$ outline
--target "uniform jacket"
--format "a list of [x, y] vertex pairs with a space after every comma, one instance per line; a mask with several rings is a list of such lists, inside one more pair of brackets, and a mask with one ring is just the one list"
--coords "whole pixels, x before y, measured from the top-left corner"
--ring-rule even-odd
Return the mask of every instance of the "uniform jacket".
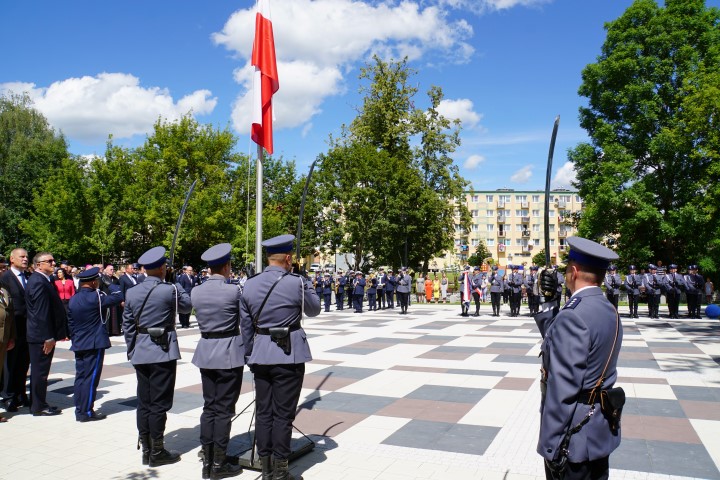
[[113, 284], [110, 288], [112, 293], [108, 295], [97, 290], [81, 287], [74, 296], [70, 299], [68, 307], [68, 327], [70, 338], [72, 342], [70, 350], [79, 351], [101, 349], [108, 349], [111, 345], [108, 334], [104, 324], [106, 320], [105, 315], [101, 316], [101, 311], [108, 307], [120, 304], [124, 299], [119, 286]]
[[59, 340], [67, 338], [67, 321], [65, 308], [53, 284], [41, 272], [36, 272], [28, 278], [25, 293], [27, 316], [27, 343], [43, 343], [47, 340], [52, 339]]
[[636, 274], [628, 274], [625, 279], [624, 283], [628, 294], [637, 295], [641, 294], [639, 289], [643, 282], [643, 276]]
[[686, 286], [685, 281], [682, 275], [677, 273], [667, 273], [664, 284], [665, 284], [665, 293], [672, 295], [679, 296], [681, 292], [686, 290]]
[[503, 280], [496, 272], [492, 272], [490, 276], [489, 282], [490, 286], [490, 292], [502, 293], [504, 289], [504, 284]]
[[255, 334], [254, 318], [274, 282], [281, 277], [264, 306], [257, 321], [258, 328], [283, 327], [300, 323], [303, 308], [306, 316], [311, 317], [318, 316], [321, 310], [320, 300], [310, 282], [295, 274], [287, 274], [281, 267], [270, 265], [263, 272], [248, 279], [240, 303], [241, 328], [245, 347], [245, 363], [267, 365], [304, 363], [313, 360], [306, 335], [303, 328], [290, 332], [291, 350], [289, 355], [285, 354], [282, 348], [272, 341], [270, 335]]
[[377, 291], [377, 283], [378, 283], [376, 278], [371, 278], [370, 280], [370, 284], [367, 291], [368, 295], [376, 295]]
[[[179, 284], [171, 284], [163, 282], [158, 278], [153, 276], [148, 276], [143, 282], [127, 291], [123, 316], [123, 328], [126, 344], [128, 348], [128, 357], [133, 365], [166, 362], [179, 359], [180, 355], [176, 332], [174, 328], [176, 321], [176, 314], [189, 314], [192, 308], [191, 298]], [[143, 328], [169, 326], [173, 327], [169, 334], [169, 348], [167, 352], [163, 351], [161, 347], [153, 342], [148, 333], [138, 333], [135, 342], [134, 348], [130, 349], [136, 330], [136, 317], [151, 289], [158, 285], [152, 292], [149, 297], [139, 320], [139, 326]]]
[[238, 330], [237, 335], [231, 337], [221, 338], [200, 338], [193, 357], [192, 363], [199, 368], [210, 369], [230, 369], [243, 366], [245, 353], [242, 337], [239, 332], [240, 324], [240, 309], [241, 289], [234, 285], [225, 283], [225, 278], [221, 275], [212, 275], [200, 285], [196, 286], [191, 293], [192, 306], [195, 310], [197, 321], [201, 333], [217, 333]]
[[618, 274], [606, 274], [604, 278], [604, 283], [606, 290], [606, 292], [615, 295], [619, 295], [620, 291], [620, 286], [622, 282]]
[[412, 279], [409, 275], [405, 274], [399, 274], [396, 278], [397, 285], [396, 290], [399, 293], [410, 293], [412, 281]]
[[387, 293], [391, 293], [395, 291], [396, 285], [396, 277], [391, 275], [386, 274], [384, 277], [385, 290]]
[[685, 277], [685, 282], [688, 295], [689, 294], [697, 294], [702, 292], [702, 287], [704, 280], [702, 276], [698, 274], [687, 274]]
[[531, 295], [533, 291], [534, 286], [537, 279], [537, 277], [535, 274], [531, 274], [525, 277], [525, 283], [526, 290], [528, 293], [528, 295]]
[[[547, 375], [547, 390], [540, 408], [541, 416], [540, 433], [537, 452], [546, 459], [551, 460], [555, 458], [566, 431], [581, 422], [590, 409], [589, 405], [576, 403], [576, 398], [580, 392], [591, 390], [599, 378], [611, 352], [616, 333], [617, 313], [599, 287], [588, 287], [576, 292], [555, 317], [552, 309], [536, 315], [535, 319], [543, 338], [541, 349], [542, 363]], [[602, 458], [610, 454], [620, 443], [620, 430], [614, 435], [597, 404], [595, 413], [579, 432], [572, 436], [569, 446], [569, 461], [575, 463]], [[622, 339], [622, 325], [620, 325], [617, 342], [605, 375], [604, 389], [612, 388], [617, 378], [616, 364]]]
[[323, 292], [322, 290], [323, 295], [331, 295], [333, 290], [334, 285], [334, 281], [331, 279], [324, 279], [322, 283], [323, 287]]
[[364, 277], [359, 277], [361, 278], [355, 278], [353, 281], [353, 294], [356, 295], [364, 295], [365, 291], [365, 289], [366, 281]]
[[343, 275], [338, 278], [338, 288], [337, 286], [338, 293], [344, 293], [345, 288], [347, 283], [347, 277]]
[[641, 283], [645, 286], [647, 295], [660, 295], [663, 287], [664, 279], [664, 275], [646, 273], [643, 277], [643, 282]]
[[512, 273], [508, 278], [508, 284], [510, 288], [512, 293], [520, 293], [523, 282], [523, 276], [519, 273]]

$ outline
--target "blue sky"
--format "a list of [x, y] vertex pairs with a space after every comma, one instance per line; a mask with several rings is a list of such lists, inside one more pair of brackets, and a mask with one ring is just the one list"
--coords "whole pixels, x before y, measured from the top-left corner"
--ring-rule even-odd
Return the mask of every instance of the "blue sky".
[[[456, 164], [475, 189], [543, 189], [549, 139], [555, 115], [561, 116], [553, 169], [553, 186], [568, 186], [574, 175], [565, 151], [588, 137], [578, 124], [578, 107], [585, 101], [577, 95], [582, 67], [596, 60], [605, 36], [604, 23], [620, 16], [632, 0], [270, 0], [281, 84], [274, 102], [276, 112], [275, 153], [294, 160], [303, 173], [318, 154], [327, 151], [327, 138], [353, 119], [360, 104], [358, 70], [375, 52], [386, 58], [408, 55], [417, 74], [412, 81], [419, 89], [414, 105], [425, 108], [430, 85], [441, 86], [445, 95], [444, 114], [463, 120], [462, 145], [455, 154]], [[3, 1], [2, 60], [0, 92], [27, 90], [53, 126], [67, 136], [72, 154], [103, 154], [108, 133], [116, 144], [133, 147], [141, 143], [158, 117], [173, 119], [191, 110], [198, 121], [232, 129], [239, 135], [238, 151], [248, 153], [256, 151], [249, 138], [248, 90], [251, 70], [248, 64], [254, 25], [254, 1], [127, 0], [122, 2], [77, 0], [70, 2], [43, 0], [31, 2]], [[718, 7], [720, 0], [710, 0], [706, 4]]]

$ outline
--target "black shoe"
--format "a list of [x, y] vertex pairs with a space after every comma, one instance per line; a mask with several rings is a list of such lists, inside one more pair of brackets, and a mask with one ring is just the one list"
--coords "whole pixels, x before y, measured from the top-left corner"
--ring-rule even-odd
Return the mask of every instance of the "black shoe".
[[91, 412], [91, 415], [76, 415], [76, 421], [83, 423], [87, 422], [103, 420], [107, 418], [107, 415], [97, 412]]
[[31, 412], [33, 416], [53, 416], [58, 415], [62, 413], [57, 407], [52, 406], [43, 410], [35, 412]]
[[6, 411], [9, 412], [18, 412], [18, 410], [21, 405], [17, 400], [13, 399], [7, 403], [6, 407]]
[[154, 467], [176, 463], [182, 459], [179, 453], [175, 451], [169, 451], [164, 448], [164, 440], [162, 437], [158, 439], [154, 439], [150, 438], [150, 443], [151, 447], [149, 459], [149, 466]]

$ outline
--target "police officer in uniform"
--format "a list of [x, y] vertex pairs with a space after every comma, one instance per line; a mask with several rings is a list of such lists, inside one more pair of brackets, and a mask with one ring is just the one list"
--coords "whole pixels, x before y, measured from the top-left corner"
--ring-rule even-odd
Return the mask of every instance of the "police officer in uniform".
[[227, 460], [227, 454], [232, 418], [235, 413], [235, 405], [239, 397], [242, 381], [245, 351], [240, 333], [240, 299], [243, 291], [237, 286], [225, 282], [231, 273], [231, 245], [227, 242], [210, 247], [200, 256], [210, 269], [210, 276], [201, 284], [192, 289], [191, 298], [201, 336], [191, 362], [200, 369], [204, 402], [203, 411], [200, 418], [200, 437], [203, 463], [202, 478], [224, 478], [239, 475], [243, 468]]
[[475, 266], [473, 270], [473, 274], [471, 282], [472, 296], [475, 304], [476, 310], [473, 316], [480, 316], [480, 301], [482, 293], [482, 288], [483, 278], [479, 266]]
[[367, 291], [368, 303], [368, 307], [369, 311], [377, 311], [377, 304], [376, 300], [377, 294], [377, 280], [374, 275], [371, 275]]
[[646, 273], [643, 278], [643, 286], [646, 292], [648, 300], [648, 316], [651, 318], [659, 318], [659, 307], [661, 291], [663, 287], [663, 276], [657, 274], [657, 267], [653, 264], [649, 264], [648, 267], [649, 273]]
[[688, 266], [688, 273], [686, 276], [685, 281], [687, 292], [686, 292], [688, 307], [688, 318], [702, 318], [701, 314], [703, 279], [702, 275], [698, 275], [698, 266], [693, 264]]
[[138, 382], [137, 393], [137, 426], [139, 434], [138, 448], [142, 447], [142, 463], [153, 467], [179, 462], [180, 453], [164, 449], [164, 433], [168, 411], [172, 408], [177, 364], [180, 354], [175, 328], [176, 314], [189, 314], [192, 309], [191, 299], [179, 283], [175, 284], [166, 283], [167, 263], [165, 247], [159, 246], [146, 251], [137, 261], [145, 268], [147, 276], [145, 280], [127, 291], [123, 316], [123, 329], [128, 351], [128, 357], [135, 369]]
[[640, 288], [642, 284], [642, 276], [637, 274], [635, 265], [630, 265], [628, 275], [626, 275], [624, 283], [628, 295], [629, 309], [629, 314], [630, 318], [638, 318], [638, 303], [640, 295]]
[[668, 268], [668, 273], [666, 273], [665, 283], [665, 290], [670, 319], [679, 319], [679, 305], [681, 293], [686, 290], [686, 286], [683, 276], [677, 273], [677, 264], [671, 263]]
[[492, 271], [489, 282], [490, 286], [491, 301], [493, 310], [493, 316], [500, 316], [500, 307], [501, 299], [504, 288], [503, 280], [498, 273], [498, 268], [497, 264], [492, 266]]
[[[540, 433], [537, 451], [545, 460], [546, 478], [563, 478], [557, 471], [562, 457], [568, 458], [564, 472], [564, 479], [608, 479], [609, 455], [621, 444], [620, 428], [613, 429], [607, 418], [600, 411], [600, 390], [611, 389], [617, 378], [616, 365], [622, 339], [622, 326], [614, 306], [604, 297], [600, 285], [609, 262], [619, 258], [615, 252], [595, 242], [579, 237], [570, 237], [566, 240], [570, 248], [566, 272], [567, 286], [573, 293], [569, 301], [560, 309], [560, 298], [556, 289], [558, 282], [556, 274], [550, 270], [543, 271], [540, 282], [543, 292], [552, 292], [535, 318], [543, 339], [541, 349], [542, 367], [541, 388], [542, 392]], [[581, 423], [580, 429], [569, 437], [569, 444], [561, 446], [567, 434]], [[596, 395], [591, 394], [602, 376], [605, 381], [595, 391]]]
[[530, 267], [530, 275], [527, 276], [525, 285], [528, 299], [528, 303], [530, 314], [533, 315], [537, 314], [539, 311], [540, 300], [539, 291], [538, 267], [534, 265]]
[[[310, 282], [304, 278], [291, 273], [293, 244], [295, 239], [294, 235], [283, 235], [263, 241], [269, 265], [263, 272], [247, 280], [240, 306], [241, 327], [245, 345], [245, 359], [254, 375], [257, 407], [256, 434], [258, 453], [262, 466], [262, 479], [293, 480], [294, 476], [288, 472], [288, 460], [292, 430], [305, 370], [305, 363], [312, 360], [306, 334], [301, 326], [302, 314], [315, 318], [321, 311], [320, 302]], [[271, 468], [271, 454], [275, 467]]]
[[345, 291], [347, 283], [347, 276], [343, 275], [342, 269], [338, 271], [339, 277], [337, 282], [336, 301], [336, 310], [344, 310], [344, 303]]
[[348, 309], [353, 308], [354, 298], [353, 299], [354, 293], [354, 286], [355, 272], [352, 270], [348, 270], [346, 278], [347, 278], [346, 285], [346, 293], [348, 305]]
[[397, 282], [392, 270], [388, 270], [388, 272], [385, 278], [385, 289], [387, 304], [387, 308], [394, 309], [394, 295]]
[[322, 281], [322, 287], [323, 287], [322, 291], [324, 302], [325, 312], [330, 312], [330, 307], [331, 301], [332, 291], [334, 287], [334, 282], [331, 277], [329, 273], [326, 273]]
[[384, 269], [380, 268], [376, 277], [377, 279], [377, 288], [376, 292], [377, 296], [377, 301], [376, 310], [381, 309], [385, 309], [386, 301], [385, 295], [384, 274]]
[[606, 296], [616, 309], [617, 310], [619, 301], [620, 287], [622, 283], [620, 277], [617, 273], [617, 267], [614, 265], [610, 265], [604, 278], [604, 284], [606, 291]]
[[96, 421], [105, 419], [106, 415], [94, 411], [94, 402], [96, 398], [97, 389], [102, 373], [105, 350], [112, 346], [105, 325], [108, 320], [107, 308], [120, 305], [124, 299], [119, 285], [109, 285], [109, 294], [100, 291], [100, 268], [93, 267], [78, 274], [79, 288], [68, 304], [68, 326], [70, 338], [72, 342], [70, 350], [74, 352], [76, 372], [74, 386], [75, 417], [78, 422]]
[[521, 289], [523, 282], [522, 275], [518, 271], [520, 266], [516, 265], [512, 265], [512, 272], [508, 279], [508, 284], [510, 288], [510, 295], [511, 317], [515, 317], [519, 315], [521, 303]]
[[412, 277], [407, 273], [407, 269], [403, 267], [396, 278], [397, 286], [396, 290], [397, 294], [398, 302], [401, 308], [400, 314], [407, 314], [409, 303], [411, 286], [412, 284]]

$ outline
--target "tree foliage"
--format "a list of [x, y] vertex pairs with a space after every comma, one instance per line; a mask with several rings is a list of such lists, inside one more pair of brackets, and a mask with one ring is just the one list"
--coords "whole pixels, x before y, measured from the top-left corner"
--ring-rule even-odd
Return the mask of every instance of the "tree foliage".
[[580, 234], [601, 240], [609, 236], [616, 238], [622, 264], [660, 260], [682, 264], [699, 263], [707, 270], [716, 271], [720, 268], [720, 218], [718, 208], [720, 192], [718, 158], [720, 147], [718, 128], [720, 73], [720, 15], [716, 8], [707, 8], [703, 0], [666, 0], [663, 8], [652, 0], [636, 0], [618, 20], [606, 24], [607, 36], [598, 61], [584, 68], [579, 93], [588, 98], [588, 106], [580, 109], [581, 124], [593, 141], [578, 145], [568, 153], [578, 172], [577, 188], [585, 200], [585, 208], [580, 225]]

